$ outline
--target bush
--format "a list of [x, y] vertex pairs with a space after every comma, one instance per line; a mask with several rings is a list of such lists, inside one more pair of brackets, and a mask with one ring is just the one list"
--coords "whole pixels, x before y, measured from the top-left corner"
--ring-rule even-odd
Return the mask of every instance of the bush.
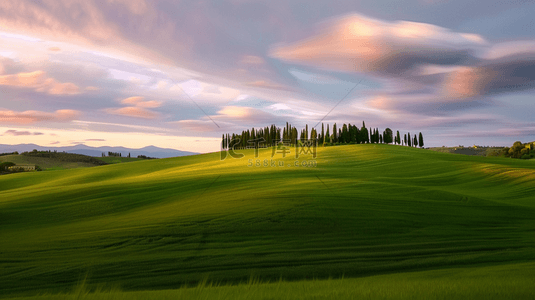
[[138, 155], [137, 158], [144, 159], [157, 159], [153, 157], [149, 157], [144, 155]]
[[15, 163], [9, 162], [2, 162], [4, 163], [0, 163], [0, 171], [7, 171], [9, 167], [17, 165]]
[[501, 156], [501, 150], [491, 150], [493, 151], [489, 151], [487, 154], [487, 157], [497, 157]]

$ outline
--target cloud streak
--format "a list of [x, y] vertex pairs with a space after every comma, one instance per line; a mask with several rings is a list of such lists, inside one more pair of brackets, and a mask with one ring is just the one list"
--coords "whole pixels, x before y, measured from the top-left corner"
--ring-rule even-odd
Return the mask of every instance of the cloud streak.
[[148, 110], [141, 107], [133, 106], [127, 106], [129, 107], [117, 108], [113, 108], [105, 109], [105, 110], [108, 114], [119, 115], [130, 117], [140, 118], [147, 119], [154, 119], [158, 117], [159, 113]]
[[73, 83], [61, 83], [52, 78], [47, 77], [45, 71], [36, 71], [32, 72], [20, 73], [17, 74], [0, 76], [0, 85], [33, 89], [36, 91], [53, 95], [75, 95], [80, 93], [80, 88]]
[[39, 135], [43, 135], [43, 133], [39, 132], [33, 132], [33, 133], [29, 131], [8, 130], [7, 130], [3, 135], [6, 136], [10, 136], [8, 135], [15, 136], [24, 136]]
[[0, 110], [0, 123], [5, 124], [17, 124], [24, 125], [36, 123], [41, 122], [67, 122], [72, 120], [76, 118], [81, 114], [79, 111], [67, 109], [58, 110], [53, 113], [44, 112], [40, 111], [28, 110], [30, 111], [17, 112], [9, 110]]
[[404, 21], [388, 22], [366, 17], [358, 14], [352, 14], [324, 24], [325, 30], [307, 39], [288, 45], [273, 46], [269, 56], [286, 61], [319, 67], [337, 71], [352, 72], [372, 72], [384, 75], [399, 76], [419, 65], [425, 63], [443, 65], [459, 64], [468, 62], [473, 59], [473, 53], [488, 44], [482, 37], [474, 34], [459, 33], [431, 24]]

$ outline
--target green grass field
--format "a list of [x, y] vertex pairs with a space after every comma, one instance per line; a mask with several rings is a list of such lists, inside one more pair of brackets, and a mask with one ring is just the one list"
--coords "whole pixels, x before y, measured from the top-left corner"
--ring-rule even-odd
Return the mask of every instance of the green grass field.
[[[471, 147], [431, 147], [433, 148], [428, 148], [428, 150], [440, 152], [445, 153], [450, 153], [466, 155], [483, 156], [491, 156], [492, 153], [498, 152], [505, 147], [475, 147], [477, 148]], [[498, 154], [493, 156], [499, 156]]]
[[330, 299], [334, 300], [357, 299], [463, 299], [535, 299], [535, 291], [532, 287], [535, 274], [535, 263], [525, 263], [485, 267], [478, 267], [456, 268], [427, 271], [372, 276], [360, 278], [327, 279], [319, 280], [309, 280], [290, 282], [279, 281], [269, 282], [259, 282], [253, 279], [245, 283], [229, 286], [219, 286], [205, 281], [196, 286], [170, 290], [125, 292], [118, 289], [97, 289], [93, 291], [88, 290], [84, 285], [83, 281], [69, 293], [59, 294], [47, 294], [25, 298], [14, 298], [21, 300], [68, 300], [73, 299], [95, 300], [128, 299], [189, 299], [230, 300], [253, 299], [257, 300], [280, 299], [296, 300], [303, 299]]
[[133, 157], [96, 157], [96, 158], [109, 164], [114, 164], [119, 163], [137, 161], [142, 160], [144, 159]]
[[[5, 297], [68, 293], [87, 275], [86, 289], [114, 288], [127, 297], [170, 298], [179, 293], [191, 293], [192, 289], [168, 290], [205, 281], [226, 284], [245, 282], [252, 277], [264, 282], [284, 279], [282, 285], [307, 299], [337, 298], [332, 289], [340, 290], [343, 300], [355, 287], [370, 298], [391, 297], [441, 299], [441, 293], [461, 297], [463, 293], [474, 296], [499, 289], [508, 295], [522, 297], [530, 290], [526, 282], [534, 282], [535, 241], [535, 161], [458, 155], [390, 145], [351, 145], [319, 148], [315, 167], [276, 167], [248, 166], [254, 150], [241, 150], [245, 158], [220, 161], [218, 153], [51, 172], [20, 173], [0, 177], [0, 283], [0, 294]], [[204, 297], [227, 290], [239, 289], [236, 293], [267, 289], [263, 297], [270, 300], [269, 285], [257, 284], [231, 287], [205, 288]], [[295, 157], [275, 154], [274, 160], [294, 165]], [[307, 280], [342, 277], [347, 279], [321, 281], [319, 290]], [[272, 151], [260, 150], [260, 160], [270, 159]], [[85, 296], [89, 299], [111, 296], [105, 293]], [[390, 283], [399, 287], [391, 292], [383, 286]], [[311, 160], [311, 156], [301, 156], [299, 160]]]
[[96, 166], [94, 164], [83, 162], [74, 162], [62, 161], [57, 159], [53, 159], [44, 157], [35, 157], [20, 155], [7, 155], [5, 156], [0, 156], [0, 162], [12, 162], [18, 165], [32, 164], [40, 167], [44, 170], [50, 171], [51, 170], [60, 170], [76, 168], [92, 167]]

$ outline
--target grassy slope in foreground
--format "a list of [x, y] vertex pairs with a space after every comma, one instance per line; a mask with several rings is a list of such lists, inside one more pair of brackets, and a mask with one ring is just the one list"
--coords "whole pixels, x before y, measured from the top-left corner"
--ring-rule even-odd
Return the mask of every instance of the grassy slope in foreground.
[[[317, 278], [344, 275], [348, 277], [459, 266], [498, 264], [535, 261], [534, 218], [535, 164], [529, 161], [454, 155], [389, 145], [352, 145], [318, 149], [317, 167], [246, 167], [253, 151], [247, 152], [246, 158], [219, 161], [219, 153], [177, 158], [144, 161], [82, 169], [9, 175], [0, 178], [1, 294], [70, 291], [82, 275], [89, 274], [89, 285], [107, 284], [127, 290], [175, 288], [207, 278], [220, 282], [245, 280], [252, 275], [263, 280]], [[260, 159], [270, 158], [271, 150], [263, 150]], [[288, 163], [295, 161], [291, 156], [284, 159]], [[279, 153], [273, 159], [282, 160]]]
[[312, 280], [289, 282], [278, 281], [271, 283], [259, 283], [253, 279], [245, 283], [232, 286], [219, 286], [203, 282], [194, 287], [171, 290], [125, 292], [115, 289], [104, 291], [88, 291], [84, 286], [83, 282], [75, 288], [72, 293], [62, 294], [51, 294], [25, 298], [15, 298], [19, 300], [75, 300], [141, 299], [162, 300], [186, 299], [234, 300], [250, 299], [261, 300], [275, 299], [302, 300], [325, 299], [341, 300], [350, 299], [449, 299], [483, 299], [487, 300], [498, 299], [535, 299], [535, 291], [532, 287], [535, 274], [535, 263], [522, 263], [487, 267], [459, 268], [381, 275], [359, 278]]

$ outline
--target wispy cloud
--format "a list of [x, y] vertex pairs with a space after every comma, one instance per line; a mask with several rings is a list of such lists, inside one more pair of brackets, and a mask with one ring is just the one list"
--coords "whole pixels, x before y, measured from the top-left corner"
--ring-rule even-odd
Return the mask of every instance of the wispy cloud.
[[118, 115], [119, 115], [138, 118], [150, 119], [154, 119], [158, 117], [159, 113], [151, 111], [150, 110], [135, 106], [127, 106], [129, 107], [115, 108], [109, 108], [104, 110], [109, 114]]
[[53, 113], [44, 112], [40, 111], [35, 111], [31, 110], [29, 111], [17, 112], [9, 110], [0, 110], [0, 123], [5, 124], [31, 124], [39, 122], [67, 122], [72, 120], [78, 117], [81, 113], [75, 110], [63, 109], [65, 110], [58, 110]]
[[39, 132], [22, 131], [14, 130], [8, 130], [2, 135], [22, 136], [39, 135], [43, 135], [43, 133]]
[[61, 83], [52, 78], [46, 76], [45, 71], [33, 71], [35, 72], [22, 73], [0, 76], [0, 85], [27, 88], [31, 88], [39, 92], [47, 93], [53, 95], [74, 95], [80, 93], [80, 88], [73, 83]]
[[305, 64], [339, 71], [354, 72], [374, 72], [386, 75], [399, 75], [423, 63], [446, 64], [457, 64], [471, 61], [475, 51], [487, 45], [483, 37], [473, 34], [454, 32], [444, 28], [430, 24], [406, 21], [388, 22], [354, 14], [324, 24], [325, 30], [307, 39], [302, 40], [289, 45], [280, 45], [273, 47], [270, 53], [272, 57], [291, 62]]
[[108, 108], [103, 110], [109, 114], [120, 115], [138, 118], [150, 119], [154, 119], [160, 116], [159, 112], [155, 112], [146, 108], [156, 108], [161, 106], [161, 102], [152, 100], [153, 101], [146, 101], [144, 97], [138, 96], [130, 97], [119, 101], [123, 104], [128, 105], [128, 106], [120, 108]]

